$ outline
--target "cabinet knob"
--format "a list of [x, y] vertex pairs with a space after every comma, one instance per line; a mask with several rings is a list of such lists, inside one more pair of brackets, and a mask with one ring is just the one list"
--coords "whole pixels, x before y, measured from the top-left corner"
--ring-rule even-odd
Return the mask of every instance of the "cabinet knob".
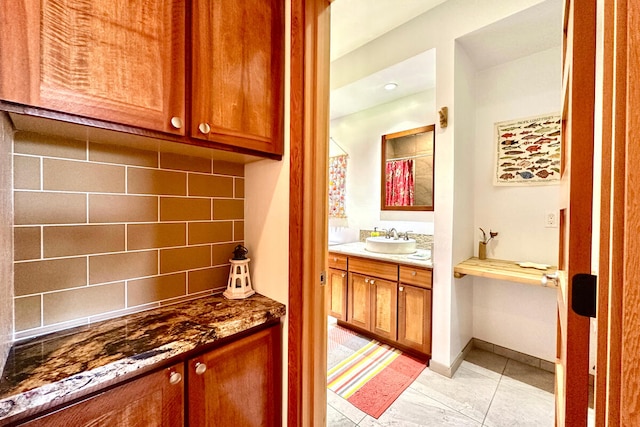
[[342, 278], [346, 277], [346, 273], [342, 273], [341, 276]]
[[400, 286], [399, 289], [399, 290], [401, 293], [404, 289], [404, 287]]
[[338, 260], [337, 256], [336, 258], [335, 256], [333, 259], [334, 262], [337, 262]]
[[176, 116], [175, 116], [171, 118], [171, 125], [176, 129], [181, 129], [183, 125], [183, 122], [181, 118]]
[[182, 379], [182, 375], [180, 373], [176, 372], [172, 372], [170, 375], [169, 380], [170, 384], [175, 385], [180, 383]]
[[365, 278], [365, 283], [369, 283], [369, 279], [367, 278]]
[[206, 364], [198, 362], [195, 365], [195, 371], [197, 375], [201, 375], [205, 373], [207, 369], [207, 368]]
[[412, 276], [416, 276], [417, 272], [416, 271], [412, 271], [411, 274]]
[[208, 134], [211, 130], [211, 128], [209, 124], [207, 123], [200, 123], [198, 127], [199, 131], [203, 134]]
[[374, 285], [375, 281], [376, 280], [371, 279], [370, 282], [371, 285]]

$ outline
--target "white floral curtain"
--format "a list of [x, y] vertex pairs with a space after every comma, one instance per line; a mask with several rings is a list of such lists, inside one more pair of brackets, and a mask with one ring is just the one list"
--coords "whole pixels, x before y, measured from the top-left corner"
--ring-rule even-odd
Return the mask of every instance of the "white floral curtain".
[[329, 160], [329, 218], [346, 218], [345, 204], [346, 186], [347, 155], [341, 155], [339, 156], [331, 157]]

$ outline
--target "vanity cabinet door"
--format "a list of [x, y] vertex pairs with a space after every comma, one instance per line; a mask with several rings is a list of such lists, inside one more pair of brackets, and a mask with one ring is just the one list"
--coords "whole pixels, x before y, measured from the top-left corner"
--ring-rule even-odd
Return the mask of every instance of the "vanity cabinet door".
[[426, 354], [431, 354], [431, 318], [432, 290], [425, 288], [401, 284], [398, 288], [398, 336], [397, 341], [401, 344]]
[[348, 297], [348, 307], [347, 322], [353, 325], [366, 330], [370, 330], [371, 324], [371, 291], [370, 278], [361, 274], [349, 273], [349, 279], [347, 295]]
[[279, 155], [283, 154], [284, 44], [285, 29], [284, 20], [284, 0], [235, 0], [231, 1], [193, 0], [192, 40], [192, 122], [189, 129], [192, 137]]
[[256, 426], [275, 427], [281, 425], [281, 339], [280, 324], [273, 326], [232, 342], [188, 361], [188, 425], [192, 427], [215, 426], [252, 427]]
[[183, 1], [147, 0], [121, 0], [99, 1], [71, 0], [13, 0], [0, 2], [0, 99], [12, 102], [100, 120], [182, 135], [186, 132], [181, 124], [185, 119], [185, 9]]
[[397, 336], [397, 283], [375, 278], [371, 278], [369, 282], [371, 287], [372, 308], [371, 319], [371, 332], [391, 340], [396, 340]]
[[334, 317], [339, 320], [346, 320], [347, 304], [347, 272], [331, 268], [329, 270], [327, 291], [328, 291], [327, 299], [328, 311], [327, 309], [329, 315]]
[[184, 425], [184, 394], [183, 363], [171, 367], [142, 377], [57, 411], [20, 425], [29, 427], [66, 426], [72, 427], [113, 426], [127, 427], [142, 426], [156, 426], [179, 427]]

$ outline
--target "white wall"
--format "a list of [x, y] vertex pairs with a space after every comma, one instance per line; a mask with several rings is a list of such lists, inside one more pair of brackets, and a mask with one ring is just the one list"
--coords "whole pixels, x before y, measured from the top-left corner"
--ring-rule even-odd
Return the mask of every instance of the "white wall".
[[393, 212], [380, 210], [381, 160], [381, 141], [382, 135], [436, 123], [435, 98], [435, 90], [428, 90], [359, 112], [332, 120], [330, 124], [330, 135], [349, 155], [347, 167], [346, 188], [346, 209], [347, 217], [346, 224], [342, 221], [330, 221], [329, 234], [329, 241], [358, 241], [359, 229], [371, 229], [375, 227], [387, 229], [394, 227], [400, 231], [411, 230], [416, 233], [433, 234], [433, 212]]
[[[432, 362], [445, 368], [450, 367], [461, 350], [467, 331], [451, 319], [452, 304], [457, 301], [455, 310], [460, 313], [474, 309], [466, 296], [458, 300], [453, 280], [454, 192], [454, 171], [456, 167], [454, 152], [454, 132], [456, 117], [454, 70], [455, 39], [541, 2], [543, 0], [512, 0], [507, 2], [491, 0], [448, 0], [437, 7], [399, 27], [385, 35], [338, 59], [331, 64], [332, 88], [339, 87], [430, 49], [436, 48], [436, 110], [445, 105], [449, 108], [450, 122], [448, 129], [437, 128], [436, 137], [435, 182], [434, 245], [433, 260], [434, 264]], [[464, 239], [474, 239], [472, 235]]]
[[245, 165], [245, 243], [251, 259], [250, 272], [253, 286], [256, 291], [281, 303], [287, 305], [287, 314], [283, 319], [282, 342], [282, 383], [283, 387], [282, 402], [283, 426], [287, 426], [288, 378], [288, 346], [289, 250], [289, 188], [290, 166], [290, 90], [291, 14], [290, 3], [286, 1], [285, 12], [286, 33], [285, 37], [284, 150], [283, 161], [263, 160]]
[[[560, 111], [561, 77], [561, 48], [557, 47], [479, 72], [476, 77], [475, 171], [474, 175], [475, 215], [471, 239], [474, 243], [474, 252], [477, 256], [477, 242], [480, 237], [479, 227], [499, 231], [499, 236], [488, 245], [487, 257], [520, 261], [529, 261], [557, 265], [558, 247], [558, 228], [545, 228], [543, 220], [545, 212], [559, 210], [559, 186], [520, 186], [514, 187], [494, 186], [492, 182], [495, 146], [493, 123]], [[474, 278], [473, 323], [473, 337], [551, 361], [555, 358], [556, 308], [556, 292], [552, 289], [479, 278]]]
[[13, 299], [14, 295], [13, 274], [13, 202], [12, 190], [13, 186], [12, 163], [13, 129], [8, 117], [5, 113], [0, 112], [0, 373], [2, 372], [13, 340], [14, 326], [14, 318]]
[[[476, 155], [475, 138], [475, 68], [466, 51], [460, 44], [456, 43], [454, 57], [455, 111], [456, 119], [453, 124], [455, 140], [454, 144], [454, 187], [452, 263], [455, 265], [469, 258], [469, 254], [473, 249], [473, 242], [468, 237], [472, 232], [474, 224], [474, 198], [473, 187]], [[452, 286], [451, 313], [451, 328], [458, 333], [451, 337], [452, 342], [450, 356], [452, 361], [458, 357], [460, 349], [464, 348], [473, 336], [473, 313], [471, 308], [473, 304], [473, 290], [472, 281], [465, 278], [461, 280], [454, 280]]]

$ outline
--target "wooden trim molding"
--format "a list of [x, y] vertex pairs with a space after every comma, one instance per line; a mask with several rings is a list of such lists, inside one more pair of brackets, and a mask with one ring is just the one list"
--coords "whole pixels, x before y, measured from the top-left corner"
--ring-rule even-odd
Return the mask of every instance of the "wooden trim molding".
[[597, 318], [597, 344], [596, 363], [598, 367], [595, 379], [595, 399], [594, 403], [596, 426], [606, 426], [607, 408], [607, 386], [606, 363], [609, 346], [607, 331], [609, 327], [609, 291], [610, 255], [609, 251], [611, 234], [611, 189], [612, 181], [611, 177], [612, 167], [612, 118], [614, 66], [614, 30], [615, 14], [613, 0], [605, 0], [604, 7], [603, 25], [604, 29], [603, 43], [601, 48], [603, 52], [602, 123], [602, 150], [600, 212], [600, 247], [599, 252]]
[[[640, 186], [640, 174], [637, 167], [630, 167], [640, 162], [640, 116], [638, 112], [640, 107], [640, 6], [637, 1], [628, 1], [626, 13], [626, 52], [615, 51], [617, 55], [624, 55], [628, 62], [625, 64], [626, 73], [621, 74], [626, 78], [626, 104], [624, 110], [626, 117], [626, 129], [625, 140], [627, 169], [625, 175], [626, 185], [625, 189], [624, 242], [624, 277], [622, 299], [622, 315], [621, 354], [622, 376], [620, 384], [621, 389], [621, 426], [640, 425], [640, 318], [637, 313], [640, 302], [640, 267], [638, 260], [640, 253], [640, 237], [637, 231], [640, 224], [640, 195], [637, 190]], [[618, 257], [615, 252], [611, 257]]]
[[287, 420], [288, 426], [324, 426], [326, 422], [326, 351], [327, 325], [325, 313], [325, 289], [320, 280], [322, 272], [327, 270], [327, 197], [329, 105], [329, 31], [330, 21], [328, 0], [291, 0], [291, 11], [290, 177], [289, 272], [288, 409]]

